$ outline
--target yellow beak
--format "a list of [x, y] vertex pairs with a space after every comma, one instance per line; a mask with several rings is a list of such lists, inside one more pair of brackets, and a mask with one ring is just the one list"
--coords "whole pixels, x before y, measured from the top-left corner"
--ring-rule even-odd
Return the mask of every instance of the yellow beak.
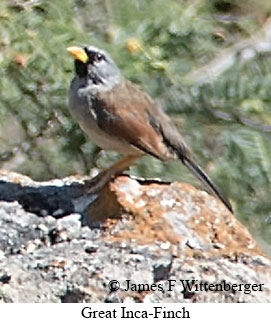
[[70, 54], [76, 59], [84, 63], [86, 63], [87, 62], [89, 58], [88, 58], [87, 54], [83, 48], [75, 46], [71, 46], [73, 47], [68, 47], [67, 50], [69, 54]]

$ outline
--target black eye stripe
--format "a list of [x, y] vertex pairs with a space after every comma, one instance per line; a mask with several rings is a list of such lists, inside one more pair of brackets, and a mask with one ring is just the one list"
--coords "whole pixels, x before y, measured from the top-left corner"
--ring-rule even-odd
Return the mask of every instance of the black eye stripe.
[[104, 60], [106, 60], [105, 56], [101, 53], [94, 51], [89, 50], [86, 46], [84, 49], [89, 58], [89, 61], [92, 62], [98, 62]]

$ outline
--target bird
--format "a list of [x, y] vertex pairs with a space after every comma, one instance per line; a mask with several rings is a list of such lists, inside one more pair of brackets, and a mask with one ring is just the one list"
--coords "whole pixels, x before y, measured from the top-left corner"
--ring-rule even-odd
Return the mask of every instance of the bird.
[[138, 85], [125, 78], [110, 54], [103, 50], [90, 45], [68, 46], [67, 51], [74, 59], [75, 76], [71, 82], [69, 92], [69, 109], [72, 117], [76, 120], [83, 131], [103, 150], [112, 150], [124, 155], [122, 159], [96, 176], [96, 186], [102, 186], [131, 166], [138, 159], [145, 155], [150, 155], [164, 162], [178, 159], [204, 184], [207, 190], [222, 202], [229, 211], [233, 213], [232, 205], [228, 199], [198, 164], [177, 128], [166, 113], [154, 99]]

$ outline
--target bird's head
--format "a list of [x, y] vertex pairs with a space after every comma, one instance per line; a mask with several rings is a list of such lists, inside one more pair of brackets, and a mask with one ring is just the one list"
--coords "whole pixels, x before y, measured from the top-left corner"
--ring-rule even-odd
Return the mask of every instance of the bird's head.
[[121, 79], [121, 73], [119, 69], [111, 57], [108, 53], [95, 47], [91, 46], [73, 46], [66, 49], [75, 59], [75, 71], [76, 75], [80, 78], [88, 78], [90, 82], [95, 85], [102, 85], [110, 88], [119, 83]]

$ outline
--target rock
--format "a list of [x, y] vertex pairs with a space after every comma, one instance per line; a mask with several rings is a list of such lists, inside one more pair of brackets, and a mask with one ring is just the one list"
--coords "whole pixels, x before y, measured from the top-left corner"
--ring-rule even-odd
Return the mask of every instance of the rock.
[[59, 236], [60, 236], [63, 241], [67, 240], [71, 240], [77, 238], [80, 234], [81, 224], [80, 220], [81, 216], [78, 214], [72, 214], [70, 215], [65, 217], [58, 220], [56, 228], [57, 228]]
[[127, 176], [120, 176], [110, 183], [100, 192], [88, 195], [85, 183], [86, 179], [73, 177], [40, 183], [18, 174], [2, 172], [0, 178], [0, 298], [1, 302], [271, 302], [271, 263], [246, 229], [221, 203], [211, 196], [187, 184], [181, 183], [166, 184], [153, 181], [138, 181]]
[[168, 279], [172, 263], [172, 256], [168, 254], [166, 258], [160, 257], [159, 258], [157, 262], [153, 266], [153, 279], [155, 283], [159, 281]]

